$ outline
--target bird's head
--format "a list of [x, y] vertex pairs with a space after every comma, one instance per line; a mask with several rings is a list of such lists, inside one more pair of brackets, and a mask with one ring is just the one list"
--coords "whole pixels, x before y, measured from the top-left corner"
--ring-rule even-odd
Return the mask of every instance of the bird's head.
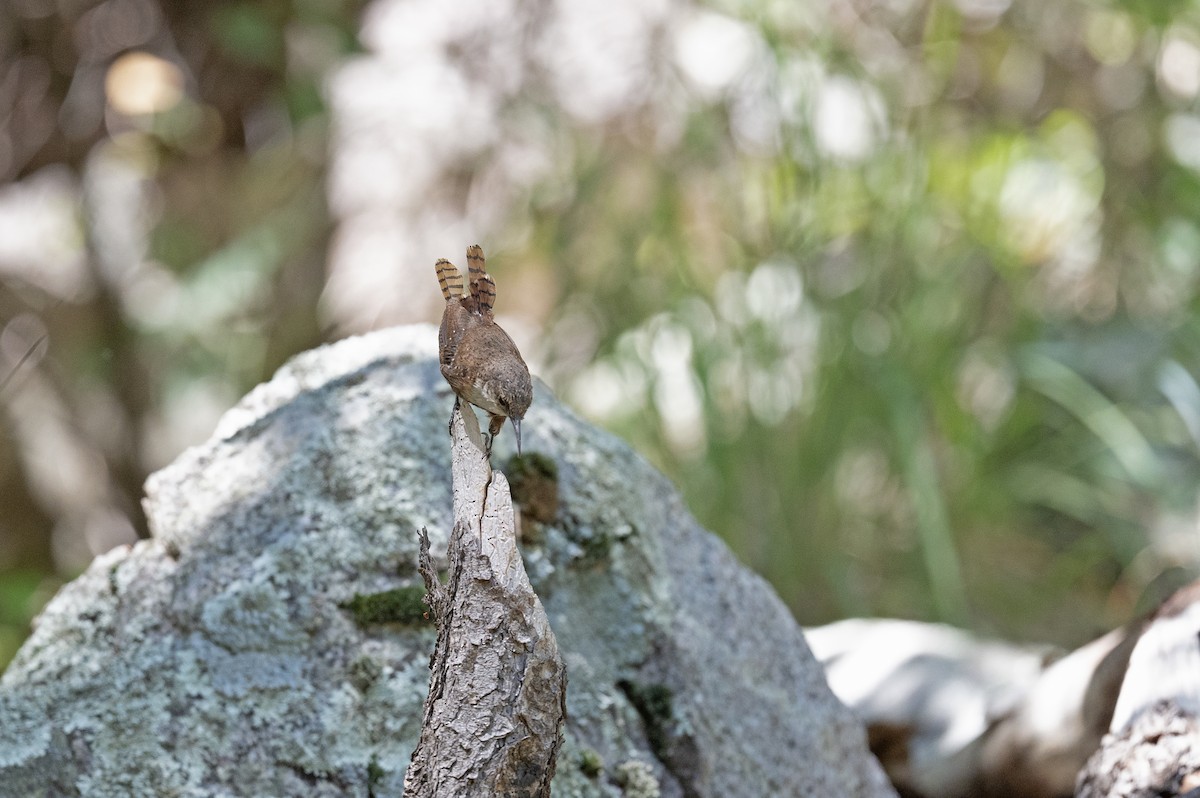
[[511, 378], [502, 382], [504, 388], [497, 397], [498, 402], [511, 422], [515, 432], [518, 455], [521, 455], [521, 423], [532, 401], [532, 388], [531, 379], [527, 370], [522, 369], [511, 374]]

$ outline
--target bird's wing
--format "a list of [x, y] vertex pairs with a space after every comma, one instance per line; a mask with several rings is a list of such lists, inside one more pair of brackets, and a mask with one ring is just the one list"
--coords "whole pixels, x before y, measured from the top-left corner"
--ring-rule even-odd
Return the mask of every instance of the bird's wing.
[[448, 303], [444, 310], [439, 332], [439, 360], [443, 367], [448, 366], [453, 362], [463, 337], [469, 328], [480, 323], [480, 319], [466, 307], [467, 298], [460, 301]]

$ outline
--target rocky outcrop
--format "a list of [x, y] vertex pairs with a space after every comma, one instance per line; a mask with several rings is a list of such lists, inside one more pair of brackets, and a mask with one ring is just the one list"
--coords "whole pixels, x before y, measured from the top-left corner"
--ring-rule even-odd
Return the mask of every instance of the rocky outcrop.
[[[425, 588], [417, 571], [418, 531], [425, 526], [443, 555], [452, 515], [447, 430], [452, 399], [434, 360], [436, 331], [424, 327], [390, 330], [301, 354], [227, 414], [212, 439], [150, 478], [146, 503], [153, 539], [104, 555], [51, 602], [0, 683], [0, 796], [398, 796], [419, 730], [435, 633], [419, 600]], [[554, 796], [864, 796], [893, 794], [866, 747], [863, 729], [832, 695], [796, 624], [774, 593], [689, 516], [672, 486], [623, 443], [575, 418], [541, 385], [524, 424], [526, 459], [506, 466], [503, 435], [492, 460], [511, 477], [514, 498], [525, 510], [519, 531], [526, 570], [546, 609], [568, 669], [567, 723], [553, 786]]]

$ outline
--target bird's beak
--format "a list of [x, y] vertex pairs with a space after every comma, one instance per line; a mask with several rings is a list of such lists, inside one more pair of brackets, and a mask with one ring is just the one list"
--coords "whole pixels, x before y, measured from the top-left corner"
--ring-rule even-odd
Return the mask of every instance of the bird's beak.
[[518, 456], [521, 456], [521, 420], [510, 416], [510, 420], [515, 431], [517, 451], [518, 451]]

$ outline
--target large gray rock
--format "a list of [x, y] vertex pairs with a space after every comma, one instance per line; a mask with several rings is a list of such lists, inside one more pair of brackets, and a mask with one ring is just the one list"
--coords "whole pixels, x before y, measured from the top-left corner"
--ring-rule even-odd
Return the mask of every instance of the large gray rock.
[[[213, 438], [149, 479], [146, 503], [154, 538], [103, 556], [52, 601], [0, 683], [0, 796], [398, 796], [419, 727], [434, 631], [411, 606], [422, 582], [416, 572], [417, 530], [424, 525], [444, 549], [451, 513], [447, 424], [452, 400], [434, 362], [435, 331], [424, 327], [391, 330], [338, 343], [299, 356], [227, 414]], [[866, 749], [863, 729], [833, 697], [797, 626], [771, 589], [693, 521], [670, 484], [620, 441], [581, 422], [540, 386], [524, 427], [528, 450], [542, 454], [557, 470], [558, 505], [549, 474], [514, 480], [514, 493], [536, 505], [522, 523], [524, 559], [568, 662], [568, 720], [554, 785], [555, 796], [865, 796], [893, 794]], [[493, 460], [500, 465], [511, 440], [502, 434]]]

